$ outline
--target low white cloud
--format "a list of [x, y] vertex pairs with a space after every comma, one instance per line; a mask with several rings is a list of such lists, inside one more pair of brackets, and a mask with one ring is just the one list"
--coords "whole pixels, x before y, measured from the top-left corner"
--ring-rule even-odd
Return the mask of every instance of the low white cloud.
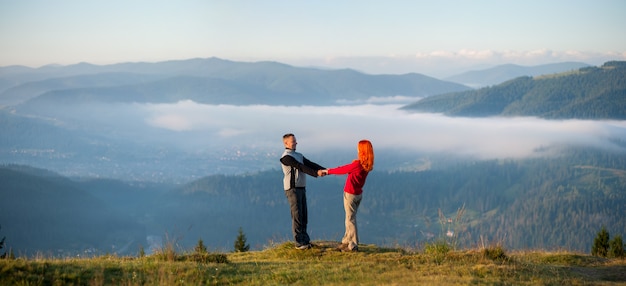
[[240, 136], [247, 133], [247, 131], [245, 130], [229, 128], [225, 128], [218, 131], [220, 132], [217, 133], [220, 137], [225, 138]]
[[205, 105], [189, 101], [184, 101], [176, 104], [161, 104], [139, 105], [142, 110], [139, 114], [146, 114], [145, 122], [154, 127], [178, 132], [182, 130], [204, 135], [196, 137], [190, 136], [187, 140], [210, 140], [212, 144], [235, 145], [243, 146], [250, 145], [270, 149], [282, 148], [281, 138], [284, 133], [292, 132], [297, 135], [300, 149], [315, 151], [353, 149], [359, 139], [369, 139], [379, 148], [424, 152], [445, 152], [453, 154], [468, 155], [484, 158], [516, 158], [534, 155], [537, 149], [562, 144], [611, 147], [610, 139], [626, 140], [626, 121], [554, 120], [546, 120], [530, 117], [508, 118], [465, 118], [449, 117], [438, 114], [410, 113], [397, 109], [402, 105], [371, 105], [322, 107], [312, 106], [259, 106]]
[[348, 104], [352, 105], [363, 104], [406, 104], [414, 102], [420, 99], [420, 97], [405, 96], [399, 95], [394, 96], [386, 97], [371, 97], [365, 100], [340, 100], [336, 103], [341, 104]]
[[165, 115], [160, 115], [153, 118], [149, 119], [149, 123], [155, 126], [159, 126], [171, 130], [178, 131], [182, 131], [191, 130], [192, 128], [190, 120], [184, 116], [177, 114], [163, 114]]
[[496, 54], [494, 51], [490, 50], [462, 50], [457, 53], [457, 56], [471, 59], [476, 60], [483, 60], [491, 58], [495, 56]]

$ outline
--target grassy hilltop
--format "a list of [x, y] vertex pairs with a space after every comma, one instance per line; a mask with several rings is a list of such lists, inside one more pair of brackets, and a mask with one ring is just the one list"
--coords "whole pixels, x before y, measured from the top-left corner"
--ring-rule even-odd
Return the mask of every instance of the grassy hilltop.
[[530, 251], [507, 253], [499, 246], [457, 251], [449, 250], [443, 245], [434, 244], [417, 251], [395, 248], [381, 248], [374, 245], [361, 245], [357, 253], [343, 253], [335, 249], [337, 242], [317, 241], [313, 250], [296, 250], [290, 242], [270, 246], [260, 251], [228, 253], [198, 253], [178, 254], [170, 249], [153, 255], [136, 258], [109, 256], [101, 256], [92, 258], [8, 260], [0, 259], [0, 285], [201, 285], [205, 284], [252, 285], [464, 285], [470, 284], [495, 285], [626, 285], [626, 259], [609, 259], [568, 252], [556, 252]]

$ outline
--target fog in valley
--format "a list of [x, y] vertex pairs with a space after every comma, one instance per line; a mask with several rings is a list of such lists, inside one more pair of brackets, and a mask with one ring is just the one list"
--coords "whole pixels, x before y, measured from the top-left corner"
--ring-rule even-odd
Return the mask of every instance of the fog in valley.
[[[545, 207], [527, 198], [546, 193], [543, 188], [565, 192], [587, 189], [587, 185], [570, 173], [593, 174], [591, 182], [608, 190], [620, 189], [610, 162], [595, 168], [584, 161], [565, 161], [560, 159], [564, 146], [589, 147], [612, 155], [597, 158], [603, 163], [612, 156], [618, 159], [626, 153], [626, 121], [574, 120], [548, 120], [531, 117], [466, 118], [427, 113], [412, 113], [399, 108], [414, 99], [396, 97], [387, 101], [380, 98], [359, 104], [327, 106], [211, 105], [187, 100], [169, 104], [139, 103], [106, 103], [70, 104], [38, 107], [36, 118], [55, 126], [45, 125], [40, 129], [34, 125], [23, 133], [42, 133], [40, 142], [26, 142], [22, 150], [2, 153], [2, 161], [48, 169], [71, 178], [91, 194], [108, 202], [113, 210], [109, 215], [120, 216], [136, 212], [141, 221], [148, 217], [148, 223], [128, 227], [128, 233], [110, 236], [105, 242], [116, 241], [116, 245], [144, 244], [143, 238], [160, 237], [165, 230], [185, 234], [185, 245], [190, 248], [199, 236], [219, 249], [229, 249], [237, 226], [243, 226], [255, 250], [271, 239], [288, 240], [288, 215], [282, 190], [279, 158], [283, 152], [282, 135], [289, 132], [295, 133], [298, 140], [298, 150], [311, 160], [328, 168], [348, 163], [356, 157], [356, 143], [361, 139], [371, 139], [377, 153], [375, 170], [368, 182], [369, 199], [364, 203], [363, 232], [368, 241], [382, 245], [397, 243], [409, 244], [429, 239], [435, 231], [425, 218], [437, 214], [437, 207], [451, 214], [464, 204], [479, 214], [501, 208], [503, 213], [520, 214], [537, 211], [523, 206]], [[342, 231], [342, 221], [332, 217], [342, 217], [341, 199], [338, 195], [344, 179], [332, 176], [328, 179], [311, 179], [311, 233], [315, 238], [337, 240]], [[590, 211], [587, 228], [593, 228], [594, 217], [603, 217], [615, 225], [621, 216], [608, 201], [607, 205], [597, 205], [599, 215]], [[478, 162], [482, 160], [537, 158], [554, 158], [554, 167], [547, 159], [527, 164], [506, 162]], [[525, 226], [511, 225], [510, 229], [498, 228], [488, 233], [495, 236], [511, 231], [526, 233]], [[519, 235], [511, 235], [513, 247], [526, 247], [529, 242]], [[548, 246], [565, 245], [582, 249], [581, 241], [560, 240]], [[469, 159], [475, 167], [445, 168]], [[495, 219], [485, 221], [484, 228], [473, 231], [482, 234], [495, 220], [497, 225], [503, 222]], [[92, 178], [109, 178], [127, 181], [126, 185]], [[206, 218], [228, 217], [229, 225], [219, 225], [223, 221]], [[89, 205], [66, 198], [73, 207]], [[244, 174], [251, 175], [226, 178], [215, 174], [235, 175]], [[579, 227], [568, 222], [563, 224], [577, 231]], [[392, 220], [394, 230], [384, 230]], [[178, 228], [188, 226], [194, 229], [183, 231]], [[124, 249], [132, 253], [136, 245]], [[608, 170], [601, 177], [594, 173]], [[123, 236], [133, 233], [134, 240]], [[248, 200], [239, 200], [242, 192]], [[490, 199], [473, 199], [484, 196]]]
[[270, 150], [273, 146], [280, 145], [280, 136], [286, 132], [294, 132], [300, 140], [300, 149], [311, 151], [320, 151], [336, 149], [354, 149], [358, 140], [366, 138], [372, 141], [377, 148], [415, 151], [420, 153], [437, 152], [474, 156], [483, 159], [524, 157], [536, 154], [538, 148], [562, 144], [585, 145], [610, 148], [615, 147], [608, 139], [623, 138], [626, 134], [626, 123], [622, 121], [546, 120], [528, 117], [516, 118], [453, 118], [437, 114], [409, 113], [398, 109], [400, 105], [372, 105], [321, 107], [303, 106], [299, 107], [285, 106], [244, 106], [200, 105], [188, 100], [176, 104], [138, 105], [147, 125], [172, 131], [172, 140], [176, 139], [176, 132], [196, 132], [207, 133], [207, 137], [197, 136], [196, 141], [214, 140], [223, 144], [242, 146], [251, 145]]
[[[548, 120], [530, 117], [506, 118], [502, 117], [482, 118], [449, 117], [440, 114], [412, 113], [399, 109], [403, 104], [396, 102], [381, 105], [382, 99], [377, 99], [377, 104], [344, 105], [330, 106], [206, 105], [187, 100], [171, 104], [94, 104], [63, 107], [53, 107], [41, 113], [44, 117], [53, 118], [56, 125], [85, 131], [115, 142], [131, 142], [141, 146], [198, 155], [199, 160], [206, 153], [218, 153], [235, 161], [254, 155], [254, 162], [242, 160], [241, 165], [246, 165], [238, 171], [236, 167], [223, 172], [241, 173], [278, 167], [277, 159], [283, 151], [281, 136], [289, 132], [296, 134], [299, 142], [298, 149], [313, 160], [322, 160], [325, 165], [337, 165], [354, 157], [356, 142], [361, 139], [370, 139], [378, 152], [377, 165], [379, 170], [394, 170], [398, 164], [414, 161], [415, 157], [408, 154], [441, 154], [476, 159], [501, 159], [553, 155], [554, 147], [563, 145], [586, 146], [619, 150], [624, 148], [614, 143], [626, 141], [626, 121], [559, 120]], [[157, 162], [165, 169], [177, 167], [171, 162], [163, 160]], [[393, 154], [397, 158], [388, 162], [384, 154]], [[123, 143], [110, 148], [125, 148]], [[188, 164], [186, 168], [195, 168]], [[206, 176], [214, 171], [207, 171]]]

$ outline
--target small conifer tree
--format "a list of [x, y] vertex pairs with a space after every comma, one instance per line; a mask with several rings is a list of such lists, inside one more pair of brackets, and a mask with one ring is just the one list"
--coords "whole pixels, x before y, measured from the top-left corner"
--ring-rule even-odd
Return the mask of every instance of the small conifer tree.
[[234, 244], [234, 248], [236, 252], [245, 252], [249, 250], [249, 244], [246, 244], [247, 240], [245, 235], [243, 232], [242, 228], [240, 226], [238, 233], [238, 235]]
[[[4, 248], [5, 242], [5, 237], [3, 237], [0, 241], [0, 250]], [[6, 253], [0, 254], [0, 258], [5, 258], [7, 257], [7, 253], [5, 252]]]
[[146, 254], [143, 246], [141, 245], [140, 244], [139, 250], [139, 254], [138, 254], [140, 258], [141, 258], [145, 257], [145, 253]]
[[202, 239], [199, 239], [198, 243], [195, 247], [194, 250], [196, 254], [206, 254], [207, 252], [206, 246], [204, 244]]
[[623, 258], [625, 255], [624, 250], [624, 246], [623, 241], [621, 235], [616, 235], [610, 242], [610, 253], [609, 253], [611, 257], [619, 258]]
[[609, 234], [605, 227], [603, 226], [599, 232], [594, 240], [592, 247], [591, 254], [595, 256], [606, 257], [608, 257], [607, 256], [609, 252]]

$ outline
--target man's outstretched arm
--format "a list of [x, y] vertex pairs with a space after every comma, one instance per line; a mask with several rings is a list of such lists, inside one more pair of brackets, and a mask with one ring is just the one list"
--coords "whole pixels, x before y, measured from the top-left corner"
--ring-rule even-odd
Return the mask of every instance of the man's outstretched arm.
[[[281, 163], [287, 166], [293, 167], [297, 169], [302, 172], [314, 177], [318, 177], [317, 169], [315, 169], [311, 167], [301, 163], [291, 156], [287, 155], [288, 156], [285, 156], [280, 159]], [[309, 160], [304, 159], [305, 163]]]
[[326, 169], [326, 168], [316, 163], [309, 160], [305, 157], [303, 157], [303, 159], [304, 165], [305, 165], [317, 171], [317, 170]]

